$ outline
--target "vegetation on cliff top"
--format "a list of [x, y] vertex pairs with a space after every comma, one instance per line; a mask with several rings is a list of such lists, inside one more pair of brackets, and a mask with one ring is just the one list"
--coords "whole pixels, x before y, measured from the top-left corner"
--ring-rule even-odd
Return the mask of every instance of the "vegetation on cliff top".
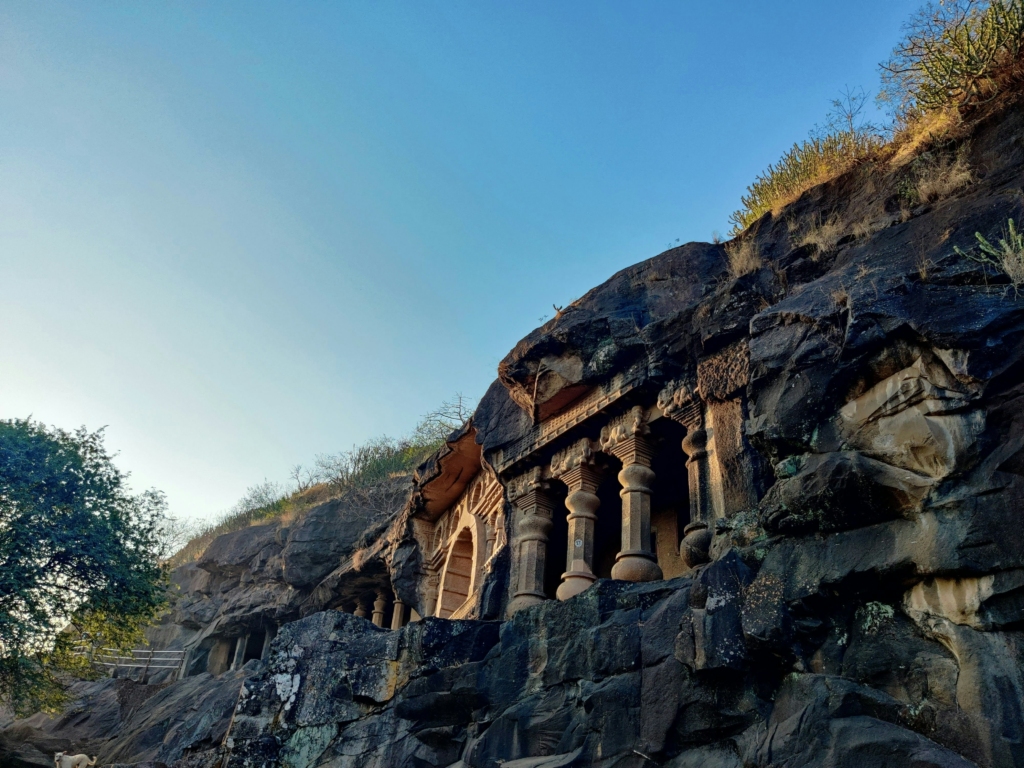
[[793, 147], [755, 179], [741, 198], [742, 207], [731, 215], [732, 233], [735, 237], [769, 211], [777, 212], [810, 188], [835, 177], [867, 159], [901, 158], [940, 136], [969, 111], [996, 97], [1008, 84], [1021, 78], [1024, 47], [1024, 0], [949, 0], [925, 5], [905, 26], [904, 35], [887, 61], [881, 64], [882, 86], [878, 101], [891, 112], [892, 124], [882, 127], [857, 121], [864, 105], [863, 93], [847, 92], [835, 102], [824, 127]]
[[217, 536], [253, 525], [274, 520], [295, 518], [314, 506], [345, 495], [368, 507], [380, 504], [393, 504], [398, 500], [395, 494], [374, 494], [388, 479], [409, 474], [443, 445], [446, 438], [467, 421], [473, 410], [473, 403], [460, 393], [423, 417], [410, 435], [400, 438], [381, 436], [339, 453], [317, 455], [313, 467], [294, 466], [291, 473], [292, 487], [288, 489], [270, 480], [250, 487], [239, 501], [219, 519], [192, 532], [187, 542], [169, 559], [168, 564], [173, 567], [198, 560]]
[[[128, 492], [125, 474], [118, 470], [104, 447], [102, 431], [90, 433], [83, 428], [71, 433], [27, 420], [0, 421], [0, 701], [21, 714], [37, 711], [58, 711], [67, 699], [64, 683], [68, 676], [89, 677], [87, 660], [75, 655], [73, 644], [83, 632], [96, 644], [123, 649], [138, 643], [143, 629], [165, 603], [165, 574], [159, 563], [165, 506], [162, 495], [154, 490], [137, 495]], [[78, 633], [65, 631], [71, 625]]]

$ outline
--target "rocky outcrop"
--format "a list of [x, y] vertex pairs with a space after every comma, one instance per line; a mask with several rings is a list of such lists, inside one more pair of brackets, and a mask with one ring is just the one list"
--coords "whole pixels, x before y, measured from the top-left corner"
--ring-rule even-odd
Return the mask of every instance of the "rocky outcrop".
[[[149, 634], [153, 647], [160, 649], [194, 648], [190, 655], [190, 672], [205, 670], [218, 641], [262, 632], [346, 599], [354, 600], [369, 583], [379, 581], [387, 571], [379, 553], [353, 564], [355, 554], [378, 539], [400, 509], [411, 483], [409, 477], [392, 479], [381, 487], [359, 494], [350, 494], [316, 505], [296, 519], [251, 526], [217, 537], [198, 560], [174, 570], [171, 578], [176, 591], [171, 610]], [[346, 563], [349, 579], [329, 578]]]
[[[41, 746], [39, 734], [76, 733], [120, 762], [159, 760], [185, 766], [400, 766], [465, 768], [658, 765], [727, 768], [905, 766], [940, 768], [1024, 766], [1024, 420], [1024, 302], [998, 273], [954, 252], [1024, 214], [1024, 112], [1013, 102], [976, 119], [968, 143], [931, 149], [936, 156], [960, 151], [975, 172], [973, 185], [925, 204], [907, 195], [929, 163], [864, 166], [810, 191], [776, 217], [768, 213], [740, 238], [763, 258], [764, 267], [734, 280], [724, 245], [689, 244], [622, 271], [525, 338], [506, 358], [471, 422], [421, 471], [411, 504], [394, 519], [329, 504], [290, 527], [258, 526], [216, 542], [202, 561], [175, 574], [183, 593], [165, 627], [167, 643], [213, 639], [263, 621], [284, 622], [265, 659], [218, 678], [198, 676], [166, 686], [113, 723], [112, 682], [81, 689], [92, 730], [73, 731], [75, 720], [15, 723], [2, 736]], [[410, 532], [412, 510], [444, 505], [470, 481], [459, 463], [481, 455], [502, 483], [544, 438], [541, 422], [562, 413], [585, 394], [613, 392], [637, 411], [636, 430], [651, 413], [687, 436], [686, 456], [716, 452], [715, 477], [697, 475], [693, 493], [715, 492], [699, 509], [714, 511], [685, 539], [683, 577], [640, 584], [603, 579], [565, 602], [541, 597], [505, 622], [423, 619], [392, 632], [331, 608], [380, 577], [391, 579], [398, 596], [422, 603], [415, 582], [423, 556]], [[478, 616], [504, 618], [515, 570], [499, 552], [490, 562]], [[835, 248], [820, 249], [803, 235], [828, 218], [847, 227]], [[541, 542], [550, 518], [535, 504], [535, 527], [519, 541]], [[501, 504], [505, 538], [514, 544], [514, 510]], [[698, 396], [708, 407], [698, 430], [687, 415]], [[659, 465], [657, 477], [689, 471], [681, 460], [675, 469]], [[531, 466], [537, 489], [545, 482], [539, 460]], [[445, 477], [442, 487], [424, 490], [427, 477]]]
[[243, 679], [259, 664], [252, 661], [248, 668], [217, 677], [202, 674], [171, 684], [140, 684], [130, 680], [109, 678], [94, 682], [76, 683], [72, 689], [77, 699], [59, 718], [37, 714], [9, 725], [0, 732], [0, 764], [7, 768], [52, 767], [54, 752], [69, 751], [99, 756], [100, 764], [154, 762], [167, 764], [188, 759], [190, 753], [208, 754], [223, 743]]
[[[939, 742], [953, 740], [949, 729], [933, 729], [934, 740], [919, 732], [925, 710], [841, 671], [796, 673], [746, 647], [741, 621], [752, 571], [733, 555], [710, 567], [699, 577], [637, 586], [603, 580], [578, 597], [564, 603], [550, 601], [503, 624], [429, 620], [387, 633], [349, 615], [329, 612], [286, 626], [264, 671], [245, 683], [226, 756], [231, 768], [268, 765], [382, 768], [393, 766], [646, 766], [906, 766], [966, 768], [974, 763]], [[866, 646], [885, 638], [889, 645], [868, 664], [873, 675], [892, 669], [880, 655], [911, 650], [930, 669], [933, 700], [953, 703], [957, 682], [949, 653], [935, 647], [885, 611], [849, 618], [850, 655], [866, 661]]]

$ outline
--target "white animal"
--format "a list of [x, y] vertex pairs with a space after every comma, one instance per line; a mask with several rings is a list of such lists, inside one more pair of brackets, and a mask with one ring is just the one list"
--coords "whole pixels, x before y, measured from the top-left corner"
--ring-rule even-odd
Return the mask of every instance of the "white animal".
[[55, 768], [84, 768], [95, 765], [97, 760], [95, 756], [90, 761], [87, 755], [83, 754], [73, 755], [68, 755], [64, 752], [59, 752], [54, 755]]

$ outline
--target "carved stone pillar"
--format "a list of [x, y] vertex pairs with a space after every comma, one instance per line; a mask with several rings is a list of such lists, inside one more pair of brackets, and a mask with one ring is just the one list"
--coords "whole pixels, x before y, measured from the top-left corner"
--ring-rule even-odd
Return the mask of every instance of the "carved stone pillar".
[[568, 526], [567, 571], [563, 574], [556, 595], [559, 600], [566, 600], [586, 590], [597, 578], [593, 571], [597, 511], [600, 502], [596, 492], [598, 485], [598, 476], [594, 466], [593, 453], [589, 439], [583, 439], [554, 455], [551, 465], [552, 476], [562, 480], [570, 491], [564, 503], [569, 511], [567, 518]]
[[367, 618], [367, 608], [363, 600], [359, 600], [356, 605], [355, 609], [353, 612], [354, 616], [361, 618]]
[[266, 628], [264, 637], [264, 641], [260, 656], [261, 660], [266, 659], [272, 642], [276, 636], [278, 630], [276, 624], [269, 624]]
[[704, 403], [705, 424], [708, 432], [708, 448], [711, 484], [715, 517], [729, 517], [757, 506], [758, 500], [754, 471], [755, 460], [753, 451], [745, 436], [745, 393], [750, 382], [749, 349], [746, 341], [742, 340], [697, 363], [697, 388]]
[[611, 573], [613, 579], [639, 582], [658, 580], [664, 577], [651, 548], [650, 498], [654, 475], [650, 467], [653, 451], [647, 438], [649, 431], [643, 407], [637, 406], [601, 430], [601, 450], [614, 455], [622, 461], [623, 467], [618, 476], [622, 489], [620, 493], [622, 500], [622, 544]]
[[486, 518], [485, 529], [485, 555], [483, 561], [487, 563], [495, 552], [495, 544], [497, 537], [496, 519], [494, 515], [490, 515]]
[[439, 595], [439, 575], [435, 569], [431, 569], [428, 571], [425, 601], [426, 610], [428, 611], [427, 615], [437, 616], [439, 607], [437, 604]]
[[684, 530], [684, 538], [680, 546], [680, 554], [690, 568], [707, 561], [711, 540], [711, 524], [715, 516], [710, 462], [707, 449], [708, 435], [704, 427], [703, 406], [692, 386], [674, 381], [659, 394], [658, 404], [664, 415], [681, 424], [688, 430], [682, 442], [682, 448], [687, 457], [688, 486], [690, 509], [690, 521]]
[[393, 613], [391, 625], [391, 630], [397, 630], [403, 627], [405, 623], [404, 608], [404, 604], [402, 600], [396, 597], [393, 604]]
[[537, 604], [548, 598], [543, 589], [548, 537], [552, 524], [552, 503], [544, 492], [545, 487], [540, 467], [535, 467], [526, 474], [514, 479], [509, 485], [509, 498], [519, 511], [514, 543], [517, 569], [516, 590], [506, 612], [509, 617], [521, 609]]
[[237, 638], [234, 653], [233, 661], [230, 667], [231, 670], [240, 669], [244, 664], [244, 658], [249, 637], [248, 633]]
[[386, 599], [383, 593], [378, 592], [373, 605], [372, 619], [372, 623], [379, 627], [383, 627], [386, 604]]

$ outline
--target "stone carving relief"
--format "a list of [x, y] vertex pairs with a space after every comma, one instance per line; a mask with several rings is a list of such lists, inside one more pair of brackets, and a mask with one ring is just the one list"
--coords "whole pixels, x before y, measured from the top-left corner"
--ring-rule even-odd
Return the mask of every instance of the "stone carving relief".
[[604, 452], [617, 455], [616, 450], [620, 451], [628, 448], [636, 438], [643, 438], [650, 433], [645, 410], [642, 406], [637, 405], [624, 414], [611, 421], [600, 432], [600, 442], [601, 448]]
[[558, 478], [568, 472], [581, 466], [594, 464], [594, 453], [589, 440], [585, 438], [577, 441], [554, 455], [550, 467], [552, 477]]
[[[424, 553], [424, 609], [427, 615], [441, 615], [448, 617], [465, 614], [473, 609], [477, 596], [474, 591], [495, 553], [505, 545], [503, 488], [494, 475], [486, 470], [477, 475], [466, 487], [456, 502], [433, 522], [416, 518], [412, 521], [414, 534]], [[452, 596], [456, 593], [462, 596], [458, 601]]]
[[812, 446], [817, 452], [786, 459], [777, 465], [776, 474], [782, 479], [761, 503], [766, 526], [777, 531], [835, 530], [860, 526], [899, 516], [913, 516], [943, 479], [966, 468], [974, 454], [975, 443], [985, 427], [984, 411], [971, 406], [977, 394], [968, 383], [958, 380], [938, 356], [924, 350], [906, 367], [894, 373], [844, 404], [833, 420], [820, 426]]
[[697, 370], [697, 388], [705, 399], [727, 400], [734, 397], [749, 384], [749, 348], [746, 340], [742, 340], [700, 361]]
[[672, 381], [658, 395], [657, 405], [664, 415], [689, 428], [695, 428], [702, 423], [702, 404], [693, 386], [685, 382]]
[[947, 477], [960, 466], [984, 427], [984, 412], [970, 409], [972, 394], [957, 389], [960, 385], [940, 362], [920, 357], [909, 367], [889, 377], [841, 408], [839, 415], [839, 431], [842, 440], [851, 447], [874, 459], [937, 480]]

